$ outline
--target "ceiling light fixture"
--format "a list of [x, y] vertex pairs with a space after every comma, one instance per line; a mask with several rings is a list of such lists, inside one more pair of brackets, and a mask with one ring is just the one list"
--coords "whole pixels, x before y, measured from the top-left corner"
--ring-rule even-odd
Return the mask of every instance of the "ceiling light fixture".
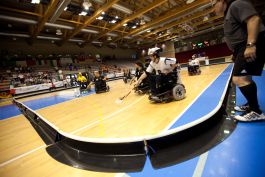
[[100, 16], [95, 19], [100, 20], [101, 20], [105, 17], [102, 16]]
[[207, 14], [205, 17], [204, 15], [203, 21], [205, 22], [209, 20], [209, 16]]
[[143, 19], [140, 20], [140, 25], [142, 25], [146, 24], [145, 20]]
[[82, 6], [83, 4], [83, 8], [86, 10], [88, 10], [92, 5], [90, 1], [88, 0], [84, 0]]
[[112, 39], [110, 36], [106, 39], [109, 41], [113, 40]]
[[63, 34], [61, 30], [62, 29], [57, 29], [56, 31], [56, 35], [62, 35]]
[[84, 16], [88, 15], [87, 14], [87, 12], [85, 11], [81, 11], [83, 12], [79, 13], [79, 15]]
[[186, 4], [190, 4], [194, 2], [196, 0], [187, 0], [186, 3]]
[[31, 3], [35, 4], [39, 4], [40, 2], [40, 0], [31, 0]]
[[114, 23], [113, 24], [117, 22], [118, 21], [114, 19], [110, 21], [110, 23]]

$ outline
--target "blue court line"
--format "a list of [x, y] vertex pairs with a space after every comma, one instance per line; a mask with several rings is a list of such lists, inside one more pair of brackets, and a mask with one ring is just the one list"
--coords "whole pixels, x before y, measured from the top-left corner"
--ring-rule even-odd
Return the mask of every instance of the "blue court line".
[[[223, 142], [214, 148], [210, 150], [208, 156], [202, 177], [242, 177], [265, 177], [265, 171], [264, 167], [265, 163], [265, 121], [260, 122], [256, 122], [246, 123], [239, 122], [234, 132]], [[260, 77], [253, 77], [258, 87], [258, 93], [259, 103], [264, 113], [265, 111], [265, 71], [263, 71], [263, 75]], [[236, 97], [238, 104], [245, 103], [245, 99], [237, 88], [237, 97]]]
[[[33, 100], [22, 102], [30, 108], [34, 110], [40, 109], [46, 107], [57, 104], [77, 98], [73, 95], [55, 95], [57, 96], [52, 96]], [[15, 116], [21, 114], [21, 113], [17, 107], [13, 104], [11, 105], [1, 106], [0, 109], [0, 120], [1, 120]], [[83, 96], [87, 96], [95, 93], [94, 89], [93, 88], [90, 92], [82, 94], [81, 97]]]
[[[176, 122], [176, 123], [172, 125], [170, 129], [186, 124], [199, 118], [207, 114], [215, 108], [219, 102], [226, 84], [231, 72], [233, 66], [231, 63], [218, 77], [203, 93], [180, 118]], [[160, 169], [154, 170], [149, 159], [147, 160], [142, 172], [128, 173], [130, 177], [143, 177], [147, 176], [158, 177], [171, 177], [175, 176], [186, 177], [192, 177], [198, 161], [200, 157], [195, 157], [195, 158], [188, 160], [176, 165]]]

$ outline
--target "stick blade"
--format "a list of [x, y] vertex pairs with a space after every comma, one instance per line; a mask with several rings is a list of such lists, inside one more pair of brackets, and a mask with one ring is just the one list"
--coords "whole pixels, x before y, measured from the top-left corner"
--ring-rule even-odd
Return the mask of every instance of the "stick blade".
[[115, 100], [116, 105], [117, 104], [121, 104], [123, 101], [123, 100], [119, 98], [120, 99]]

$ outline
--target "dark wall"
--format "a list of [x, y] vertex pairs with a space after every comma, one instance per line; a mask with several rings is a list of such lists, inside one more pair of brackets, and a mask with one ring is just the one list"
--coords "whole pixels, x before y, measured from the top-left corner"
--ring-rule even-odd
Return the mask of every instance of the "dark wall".
[[223, 44], [220, 44], [203, 48], [197, 49], [192, 50], [178, 53], [175, 54], [175, 56], [181, 64], [182, 63], [187, 63], [190, 58], [191, 60], [192, 55], [195, 54], [201, 53], [205, 52], [205, 55], [209, 57], [209, 59], [214, 58], [220, 57], [227, 56], [231, 55], [232, 53], [229, 49], [225, 43], [221, 43]]

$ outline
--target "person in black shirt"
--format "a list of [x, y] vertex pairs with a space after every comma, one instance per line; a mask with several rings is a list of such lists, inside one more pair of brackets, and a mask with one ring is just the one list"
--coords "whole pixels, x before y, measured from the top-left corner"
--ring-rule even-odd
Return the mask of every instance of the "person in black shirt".
[[212, 3], [214, 10], [217, 15], [221, 15], [224, 14], [224, 34], [225, 40], [228, 46], [233, 52], [234, 67], [232, 81], [237, 85], [247, 101], [246, 105], [240, 106], [236, 106], [234, 110], [241, 111], [245, 112], [241, 115], [236, 115], [235, 118], [240, 121], [248, 121], [265, 120], [265, 116], [262, 112], [259, 107], [257, 93], [257, 88], [256, 83], [252, 80], [252, 76], [260, 76], [262, 72], [265, 61], [265, 29], [264, 24], [261, 23], [261, 19], [258, 13], [254, 7], [250, 0], [213, 0]]
[[107, 79], [99, 74], [99, 71], [95, 71], [94, 74], [95, 77], [94, 78], [93, 82], [92, 81], [89, 85], [90, 87], [93, 83], [95, 85], [95, 91], [96, 93], [100, 93], [104, 92], [109, 91], [109, 87], [106, 83], [106, 81]]
[[[136, 62], [135, 65], [136, 69], [135, 71], [135, 75], [132, 79], [130, 84], [138, 80], [143, 73], [145, 73], [145, 69], [144, 65], [140, 62]], [[135, 87], [136, 92], [141, 93], [147, 93], [145, 92], [149, 91], [150, 87], [148, 86], [150, 85], [149, 82], [149, 77], [145, 78], [137, 87]]]
[[131, 74], [131, 73], [130, 69], [124, 69], [123, 73], [124, 71], [124, 76], [123, 80], [125, 84], [130, 80], [132, 79]]

